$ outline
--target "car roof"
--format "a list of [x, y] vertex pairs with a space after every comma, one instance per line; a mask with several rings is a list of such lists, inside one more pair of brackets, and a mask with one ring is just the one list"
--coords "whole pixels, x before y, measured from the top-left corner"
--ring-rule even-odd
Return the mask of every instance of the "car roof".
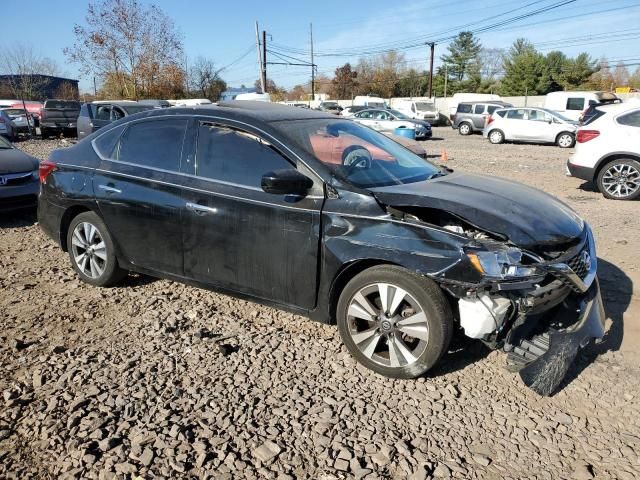
[[636, 99], [632, 99], [622, 103], [616, 103], [596, 105], [594, 107], [599, 110], [606, 112], [619, 113], [626, 111], [635, 109], [640, 108], [640, 101]]
[[458, 103], [461, 104], [483, 104], [502, 105], [510, 105], [509, 103], [497, 100], [475, 100], [473, 101], [462, 101]]
[[256, 101], [249, 101], [237, 100], [235, 101], [221, 102], [216, 105], [188, 107], [174, 107], [174, 109], [186, 112], [191, 112], [205, 114], [211, 114], [215, 112], [226, 113], [230, 118], [234, 116], [241, 116], [267, 122], [289, 120], [293, 120], [316, 119], [320, 118], [336, 120], [334, 115], [324, 113], [320, 111], [308, 109], [302, 109], [295, 107], [275, 103]]

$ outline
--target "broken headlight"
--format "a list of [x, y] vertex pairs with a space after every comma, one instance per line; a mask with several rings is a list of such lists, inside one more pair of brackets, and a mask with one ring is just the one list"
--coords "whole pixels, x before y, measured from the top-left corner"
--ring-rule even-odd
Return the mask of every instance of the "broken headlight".
[[474, 268], [487, 277], [502, 279], [522, 278], [535, 276], [541, 274], [534, 265], [523, 264], [523, 257], [530, 262], [533, 258], [523, 255], [522, 251], [516, 248], [508, 247], [509, 248], [491, 249], [467, 249], [466, 254]]

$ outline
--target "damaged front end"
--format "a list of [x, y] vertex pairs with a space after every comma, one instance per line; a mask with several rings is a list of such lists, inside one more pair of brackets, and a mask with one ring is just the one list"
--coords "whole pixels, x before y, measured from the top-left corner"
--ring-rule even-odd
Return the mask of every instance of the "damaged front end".
[[428, 275], [450, 294], [457, 303], [460, 325], [467, 336], [481, 340], [493, 348], [502, 348], [507, 354], [507, 364], [511, 370], [518, 371], [525, 384], [541, 395], [550, 395], [558, 388], [581, 347], [604, 335], [604, 312], [597, 276], [597, 257], [592, 233], [588, 225], [584, 224], [581, 234], [572, 240], [555, 245], [544, 245], [522, 249], [512, 243], [504, 235], [483, 230], [454, 215], [426, 211], [422, 216], [417, 210], [387, 208], [390, 213], [407, 221], [438, 223], [439, 227], [469, 238], [462, 250], [460, 258], [445, 269]]

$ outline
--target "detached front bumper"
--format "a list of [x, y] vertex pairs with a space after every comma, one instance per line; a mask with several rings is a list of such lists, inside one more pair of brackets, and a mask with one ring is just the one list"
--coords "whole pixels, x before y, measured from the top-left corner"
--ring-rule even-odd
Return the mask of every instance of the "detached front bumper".
[[[596, 277], [588, 290], [582, 294], [571, 294], [558, 309], [551, 324], [567, 324], [571, 326], [561, 330], [551, 327], [544, 336], [545, 340], [542, 345], [538, 342], [537, 347], [539, 356], [521, 369], [519, 373], [525, 384], [541, 395], [551, 395], [561, 383], [580, 348], [584, 347], [593, 339], [598, 339], [604, 337], [604, 327], [605, 315], [598, 280]], [[545, 342], [547, 346], [546, 352], [542, 353]]]

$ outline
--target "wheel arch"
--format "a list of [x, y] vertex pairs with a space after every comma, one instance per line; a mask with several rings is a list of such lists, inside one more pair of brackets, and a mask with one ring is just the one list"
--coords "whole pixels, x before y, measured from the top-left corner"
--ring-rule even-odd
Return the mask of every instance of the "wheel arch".
[[85, 205], [73, 205], [65, 210], [65, 211], [61, 218], [60, 227], [60, 244], [63, 251], [67, 252], [68, 250], [67, 240], [68, 230], [71, 223], [74, 218], [78, 215], [85, 212], [93, 212], [102, 218], [100, 214], [97, 210], [89, 208]]
[[372, 267], [382, 265], [391, 265], [401, 267], [403, 266], [383, 259], [358, 259], [343, 265], [332, 280], [329, 295], [329, 313], [328, 324], [336, 324], [336, 311], [339, 298], [341, 293], [346, 285], [358, 274]]
[[640, 155], [628, 152], [614, 152], [608, 154], [600, 159], [596, 164], [593, 175], [592, 182], [596, 183], [601, 170], [603, 169], [606, 164], [613, 160], [625, 159], [629, 159], [634, 160], [640, 162]]

